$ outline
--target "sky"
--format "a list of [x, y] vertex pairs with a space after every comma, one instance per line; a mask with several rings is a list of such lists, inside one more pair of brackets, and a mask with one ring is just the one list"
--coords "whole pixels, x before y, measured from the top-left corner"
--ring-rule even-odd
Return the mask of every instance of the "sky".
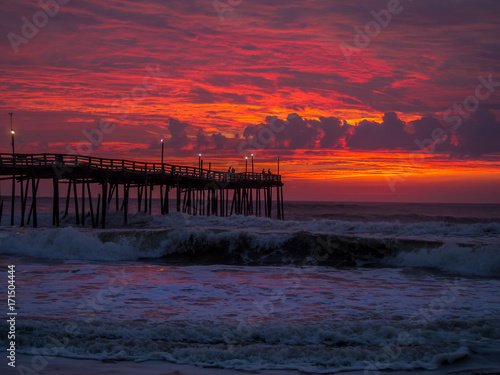
[[252, 153], [255, 172], [270, 168], [276, 174], [278, 159], [285, 184], [285, 199], [294, 200], [500, 203], [500, 3], [496, 0], [352, 0], [348, 1], [328, 0], [172, 0], [39, 0], [0, 0], [0, 153], [11, 153], [9, 112], [13, 113], [16, 153], [66, 153], [133, 160], [160, 161], [162, 138], [166, 163], [197, 165], [200, 152], [205, 165], [225, 172], [230, 165], [240, 171], [251, 170]]

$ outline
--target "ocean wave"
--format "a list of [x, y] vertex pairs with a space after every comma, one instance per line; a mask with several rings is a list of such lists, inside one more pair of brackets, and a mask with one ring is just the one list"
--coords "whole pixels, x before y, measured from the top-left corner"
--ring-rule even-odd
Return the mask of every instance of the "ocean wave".
[[360, 214], [351, 213], [347, 214], [342, 212], [337, 213], [328, 213], [317, 215], [320, 219], [357, 221], [368, 222], [406, 223], [412, 223], [435, 222], [456, 224], [495, 223], [499, 221], [499, 218], [481, 217], [475, 217], [471, 216], [465, 217], [459, 217], [443, 215], [425, 215], [413, 213], [406, 214], [396, 213], [398, 214], [368, 213], [358, 213]]
[[[460, 218], [455, 222], [436, 216], [429, 220], [418, 222], [404, 222], [392, 221], [390, 214], [386, 221], [383, 215], [377, 217], [378, 220], [369, 221], [366, 217], [360, 217], [358, 221], [345, 220], [342, 215], [335, 215], [335, 217], [309, 220], [288, 220], [284, 221], [252, 216], [234, 215], [230, 217], [206, 216], [194, 216], [176, 212], [165, 215], [149, 215], [145, 213], [129, 214], [127, 228], [161, 229], [183, 227], [220, 229], [224, 230], [245, 229], [250, 231], [271, 232], [289, 232], [306, 231], [315, 233], [361, 235], [395, 237], [422, 237], [435, 240], [458, 238], [500, 238], [500, 221], [496, 219], [477, 219], [467, 218], [474, 222], [460, 222]], [[123, 213], [114, 211], [107, 214], [107, 227], [114, 229], [123, 229]], [[39, 214], [38, 223], [40, 228], [52, 228], [52, 214]], [[75, 216], [71, 214], [61, 221], [61, 227], [75, 227]], [[90, 228], [90, 217], [87, 217], [86, 228]], [[20, 217], [16, 216], [14, 222], [19, 223]], [[8, 230], [9, 226], [2, 229]]]
[[[306, 222], [283, 222], [238, 216], [229, 219], [197, 217], [191, 218], [189, 224], [181, 225], [172, 218], [156, 217], [152, 218], [146, 215], [133, 218], [136, 224], [147, 218], [147, 228], [122, 229], [83, 229], [74, 227], [34, 229], [5, 229], [1, 231], [0, 254], [64, 260], [129, 261], [150, 258], [172, 263], [195, 264], [272, 265], [311, 265], [341, 267], [370, 266], [427, 267], [458, 274], [500, 277], [500, 243], [497, 233], [500, 229], [496, 223], [467, 225], [449, 225], [442, 223], [431, 223], [388, 225], [384, 223], [351, 223], [336, 221]], [[185, 218], [181, 215], [177, 215], [177, 220]]]
[[119, 323], [96, 321], [48, 321], [23, 319], [18, 325], [20, 353], [30, 353], [33, 348], [49, 347], [51, 352], [64, 357], [106, 360], [132, 360], [136, 361], [163, 360], [174, 363], [250, 371], [271, 370], [297, 370], [305, 372], [326, 373], [350, 370], [380, 370], [384, 369], [401, 370], [421, 369], [434, 370], [444, 363], [452, 363], [470, 355], [476, 340], [495, 342], [500, 339], [497, 320], [483, 321], [474, 321], [458, 324], [452, 321], [436, 320], [424, 326], [399, 321], [320, 324], [269, 325], [264, 322], [245, 322], [238, 324], [221, 324], [205, 321], [170, 324], [166, 322], [153, 324], [142, 320]]
[[[129, 224], [149, 228], [174, 228], [179, 226], [200, 228], [243, 229], [265, 231], [294, 232], [301, 231], [307, 231], [312, 233], [370, 235], [378, 235], [398, 237], [421, 236], [438, 240], [445, 238], [462, 238], [466, 237], [475, 238], [485, 238], [500, 237], [500, 222], [496, 221], [484, 223], [453, 223], [438, 221], [430, 221], [415, 223], [398, 223], [387, 221], [368, 222], [364, 221], [348, 221], [339, 219], [333, 220], [326, 219], [301, 221], [281, 221], [265, 218], [261, 218], [250, 216], [234, 215], [229, 218], [197, 216], [193, 216], [177, 213], [166, 215], [155, 215], [151, 216], [143, 214], [132, 215], [129, 219]], [[116, 227], [122, 227], [122, 219], [121, 214], [112, 218], [112, 223]]]
[[388, 265], [402, 267], [418, 267], [435, 268], [443, 271], [461, 275], [478, 276], [487, 276], [500, 277], [500, 246], [487, 245], [478, 247], [463, 246], [459, 246], [455, 244], [446, 244], [434, 249], [420, 249], [408, 252], [400, 252], [396, 256], [384, 259], [384, 263]]

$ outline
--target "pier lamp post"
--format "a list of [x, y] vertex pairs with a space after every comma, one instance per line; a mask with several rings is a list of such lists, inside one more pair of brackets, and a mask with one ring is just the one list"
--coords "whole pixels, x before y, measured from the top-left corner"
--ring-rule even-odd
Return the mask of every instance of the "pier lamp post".
[[9, 113], [11, 122], [11, 137], [12, 153], [14, 158], [15, 150], [15, 140], [14, 142], [15, 131], [13, 130], [13, 126], [12, 121], [13, 113]]
[[15, 132], [16, 131], [12, 130], [11, 131], [12, 142], [11, 140], [12, 148], [12, 153], [15, 154], [15, 149], [14, 140]]
[[280, 174], [279, 169], [279, 157], [277, 157], [277, 174], [279, 175]]
[[[14, 221], [15, 203], [14, 204], [15, 198], [15, 179], [13, 175], [12, 182], [12, 190], [11, 211], [11, 226], [15, 225], [14, 224]], [[13, 130], [12, 119], [13, 113], [9, 113], [11, 122], [11, 136], [12, 154], [14, 169], [16, 165], [15, 152], [14, 139], [15, 131]]]
[[202, 154], [200, 152], [198, 156], [199, 156], [199, 164], [198, 168], [201, 169], [201, 158]]
[[245, 157], [245, 175], [247, 173], [248, 159], [248, 157]]
[[254, 173], [254, 155], [252, 152], [251, 157], [251, 163], [252, 169], [251, 167], [252, 173], [253, 175]]
[[161, 160], [162, 168], [163, 170], [164, 156], [164, 142], [163, 137], [161, 140], [160, 138], [161, 146]]

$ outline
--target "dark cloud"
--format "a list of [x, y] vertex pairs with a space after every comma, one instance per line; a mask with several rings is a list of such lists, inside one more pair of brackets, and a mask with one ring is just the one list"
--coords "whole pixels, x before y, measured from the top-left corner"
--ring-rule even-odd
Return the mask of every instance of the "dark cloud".
[[218, 149], [223, 149], [225, 146], [227, 139], [227, 137], [226, 137], [220, 133], [216, 133], [211, 135], [211, 137], [215, 145], [215, 148]]
[[479, 109], [473, 114], [471, 118], [463, 122], [459, 128], [455, 132], [457, 139], [456, 153], [460, 156], [465, 157], [467, 156], [475, 158], [488, 154], [500, 152], [500, 122], [496, 120], [495, 115], [489, 110]]
[[500, 122], [496, 120], [494, 113], [488, 109], [479, 109], [470, 118], [466, 120], [455, 130], [448, 124], [441, 122], [436, 118], [431, 116], [426, 116], [412, 122], [408, 125], [399, 119], [395, 113], [385, 113], [382, 123], [364, 120], [354, 127], [351, 135], [346, 138], [346, 147], [355, 150], [389, 150], [420, 151], [428, 153], [448, 154], [452, 156], [477, 158], [489, 154], [500, 152]]
[[[298, 149], [313, 148], [315, 147], [315, 143], [320, 134], [318, 128], [296, 114], [291, 114], [287, 116], [286, 126], [284, 126], [282, 131], [275, 131], [275, 142], [276, 148]], [[270, 118], [269, 123], [274, 119]]]
[[255, 136], [261, 127], [266, 125], [262, 124], [261, 125], [261, 126], [258, 125], [251, 125], [246, 127], [243, 132], [243, 137], [246, 138], [252, 137]]
[[290, 150], [312, 148], [333, 148], [338, 146], [339, 141], [348, 131], [349, 125], [334, 117], [320, 117], [319, 121], [311, 119], [306, 119], [301, 117], [296, 114], [289, 114], [286, 120], [279, 119], [275, 116], [267, 116], [265, 123], [247, 126], [243, 132], [243, 137], [246, 138], [249, 144], [257, 148], [289, 149]]
[[332, 117], [324, 118], [326, 117], [320, 117], [320, 121], [313, 120], [310, 122], [323, 132], [320, 138], [320, 148], [332, 148], [336, 147], [339, 141], [346, 133], [350, 125], [344, 122], [344, 125], [338, 118]]
[[215, 102], [213, 93], [207, 90], [200, 87], [190, 90], [190, 91], [192, 95], [189, 99], [190, 102], [198, 103], [203, 104], [207, 103], [211, 103]]
[[188, 123], [181, 122], [178, 120], [170, 117], [169, 122], [168, 129], [171, 135], [171, 137], [166, 140], [166, 146], [170, 148], [177, 149], [181, 149], [189, 144], [189, 140], [187, 136], [186, 129], [189, 125]]
[[359, 123], [354, 129], [350, 137], [348, 137], [346, 144], [348, 148], [355, 150], [394, 150], [401, 149], [406, 150], [415, 148], [412, 142], [414, 137], [407, 131], [405, 123], [399, 119], [396, 113], [389, 112], [384, 115], [382, 124], [380, 123], [364, 120]]
[[447, 126], [442, 125], [437, 118], [430, 116], [426, 116], [414, 121], [410, 124], [413, 129], [412, 135], [413, 137], [413, 145], [414, 150], [429, 152], [437, 152], [441, 153], [446, 152], [454, 152], [454, 147], [452, 143], [452, 130]]
[[257, 50], [258, 48], [257, 46], [249, 44], [239, 47], [244, 50]]
[[199, 129], [199, 130], [196, 137], [197, 149], [199, 150], [204, 149], [209, 146], [209, 142], [202, 129]]
[[[241, 134], [246, 145], [244, 149], [275, 149], [283, 151], [310, 150], [347, 149], [361, 151], [387, 150], [392, 151], [421, 152], [447, 155], [464, 158], [476, 158], [486, 155], [500, 152], [500, 122], [496, 120], [494, 113], [488, 109], [482, 109], [477, 111], [454, 131], [451, 126], [430, 115], [425, 116], [407, 124], [393, 112], [385, 113], [381, 122], [363, 120], [354, 126], [336, 117], [320, 117], [316, 120], [304, 118], [295, 114], [289, 114], [285, 120], [269, 115], [263, 123], [247, 126]], [[212, 151], [237, 148], [242, 143], [236, 138], [230, 138], [220, 132], [214, 133], [208, 137], [201, 127], [195, 137], [188, 138], [186, 129], [190, 124], [170, 118], [168, 127], [171, 137], [166, 140], [166, 146], [178, 150], [191, 146], [197, 149]]]

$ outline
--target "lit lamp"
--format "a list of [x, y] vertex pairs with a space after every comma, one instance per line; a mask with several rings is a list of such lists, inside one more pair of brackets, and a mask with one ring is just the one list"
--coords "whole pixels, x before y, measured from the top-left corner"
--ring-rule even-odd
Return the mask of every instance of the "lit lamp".
[[201, 158], [202, 154], [200, 152], [199, 154], [199, 167], [201, 170]]
[[12, 152], [13, 156], [15, 153], [15, 144], [14, 140], [15, 132], [13, 129], [12, 120], [13, 113], [9, 113], [11, 121], [11, 138]]
[[247, 167], [248, 161], [248, 157], [245, 157], [246, 162], [245, 167], [245, 173], [247, 173]]
[[254, 155], [252, 152], [251, 157], [252, 171], [252, 175], [254, 172]]
[[164, 156], [164, 140], [162, 139], [160, 139], [161, 145], [161, 160], [162, 168], [163, 170]]
[[15, 150], [14, 141], [15, 132], [16, 131], [12, 130], [11, 131], [12, 142], [11, 140], [12, 147], [12, 151], [13, 155], [15, 153], [14, 148]]

